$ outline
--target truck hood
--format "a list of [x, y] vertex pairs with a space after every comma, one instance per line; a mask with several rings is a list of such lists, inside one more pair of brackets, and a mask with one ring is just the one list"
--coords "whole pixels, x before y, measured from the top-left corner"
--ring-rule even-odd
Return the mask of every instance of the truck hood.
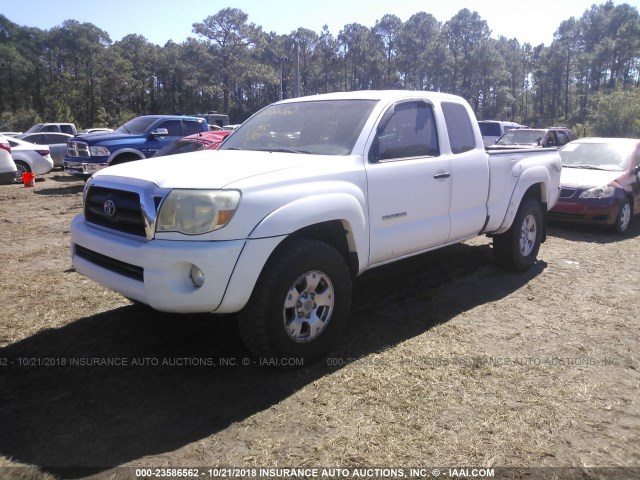
[[620, 171], [593, 170], [589, 169], [577, 168], [563, 167], [561, 174], [560, 184], [563, 187], [582, 189], [604, 186], [610, 184], [624, 174], [624, 172]]
[[100, 143], [116, 141], [118, 140], [146, 136], [143, 134], [136, 134], [118, 133], [112, 132], [114, 133], [97, 133], [77, 135], [72, 140], [85, 142], [90, 145], [94, 145]]
[[294, 169], [312, 168], [315, 173], [322, 169], [320, 165], [328, 163], [335, 165], [335, 161], [340, 159], [344, 161], [344, 157], [299, 154], [250, 151], [230, 151], [204, 150], [198, 152], [149, 158], [109, 167], [96, 173], [94, 177], [105, 175], [139, 179], [151, 182], [161, 188], [218, 189], [228, 187], [241, 188], [237, 183], [245, 179], [271, 173]]

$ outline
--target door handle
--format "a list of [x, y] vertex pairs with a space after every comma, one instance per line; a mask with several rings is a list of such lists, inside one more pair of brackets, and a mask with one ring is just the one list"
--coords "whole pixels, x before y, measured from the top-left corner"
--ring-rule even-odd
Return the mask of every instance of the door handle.
[[452, 175], [449, 173], [438, 173], [433, 176], [434, 179], [441, 179], [448, 178]]

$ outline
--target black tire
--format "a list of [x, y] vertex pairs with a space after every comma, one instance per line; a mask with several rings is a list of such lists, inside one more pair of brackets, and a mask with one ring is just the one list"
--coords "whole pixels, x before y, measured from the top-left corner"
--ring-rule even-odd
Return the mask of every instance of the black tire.
[[307, 365], [326, 354], [337, 340], [348, 319], [351, 300], [351, 279], [346, 263], [338, 251], [326, 243], [314, 239], [298, 238], [285, 241], [274, 253], [265, 266], [258, 280], [248, 304], [238, 315], [239, 332], [246, 347], [265, 364], [286, 367]]
[[623, 203], [620, 207], [617, 214], [615, 223], [613, 226], [614, 233], [615, 232], [622, 235], [626, 233], [628, 230], [633, 218], [633, 207], [629, 198], [625, 198]]
[[499, 266], [505, 269], [517, 272], [522, 272], [527, 270], [535, 263], [542, 239], [544, 226], [542, 208], [540, 202], [533, 198], [525, 198], [521, 204], [512, 225], [509, 230], [502, 234], [496, 235], [493, 240], [493, 248], [495, 260]]
[[30, 167], [27, 163], [20, 160], [16, 160], [15, 162], [17, 169], [16, 175], [14, 181], [16, 183], [21, 183], [23, 182], [22, 178], [22, 174], [25, 173], [31, 172], [31, 168]]

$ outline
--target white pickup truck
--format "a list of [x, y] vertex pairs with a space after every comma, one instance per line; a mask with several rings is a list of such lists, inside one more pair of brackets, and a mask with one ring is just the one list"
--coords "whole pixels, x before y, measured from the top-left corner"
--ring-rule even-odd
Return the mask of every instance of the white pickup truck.
[[368, 269], [484, 234], [492, 236], [496, 262], [509, 269], [522, 272], [533, 264], [545, 235], [546, 212], [555, 205], [559, 195], [560, 159], [556, 149], [537, 149], [486, 153], [476, 119], [468, 104], [457, 95], [412, 91], [366, 91], [318, 95], [281, 101], [262, 109], [229, 136], [218, 151], [204, 151], [145, 160], [110, 167], [95, 174], [85, 185], [84, 211], [73, 219], [71, 230], [72, 262], [78, 272], [132, 300], [166, 312], [237, 313], [240, 333], [247, 347], [258, 357], [316, 359], [328, 352], [348, 320], [352, 280]]

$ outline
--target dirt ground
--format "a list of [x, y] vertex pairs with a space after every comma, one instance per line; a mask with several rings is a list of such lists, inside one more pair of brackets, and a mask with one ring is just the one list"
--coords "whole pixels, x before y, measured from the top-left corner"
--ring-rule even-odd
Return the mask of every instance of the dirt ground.
[[[640, 217], [624, 238], [593, 228], [552, 225], [535, 267], [525, 274], [504, 273], [493, 265], [490, 239], [482, 238], [368, 272], [356, 281], [350, 322], [342, 341], [325, 361], [302, 369], [282, 371], [254, 363], [240, 342], [233, 316], [177, 316], [147, 311], [75, 273], [69, 260], [69, 223], [81, 209], [83, 183], [54, 170], [30, 189], [19, 185], [0, 186], [0, 225], [2, 261], [0, 284], [0, 478], [118, 478], [136, 475], [134, 470], [120, 467], [183, 467], [302, 468], [515, 467], [504, 474], [510, 478], [537, 478], [523, 467], [571, 467], [570, 478], [633, 478], [640, 473], [640, 299], [638, 268], [640, 257]], [[547, 468], [539, 471], [561, 479], [564, 471]], [[614, 473], [601, 467], [624, 467]]]

